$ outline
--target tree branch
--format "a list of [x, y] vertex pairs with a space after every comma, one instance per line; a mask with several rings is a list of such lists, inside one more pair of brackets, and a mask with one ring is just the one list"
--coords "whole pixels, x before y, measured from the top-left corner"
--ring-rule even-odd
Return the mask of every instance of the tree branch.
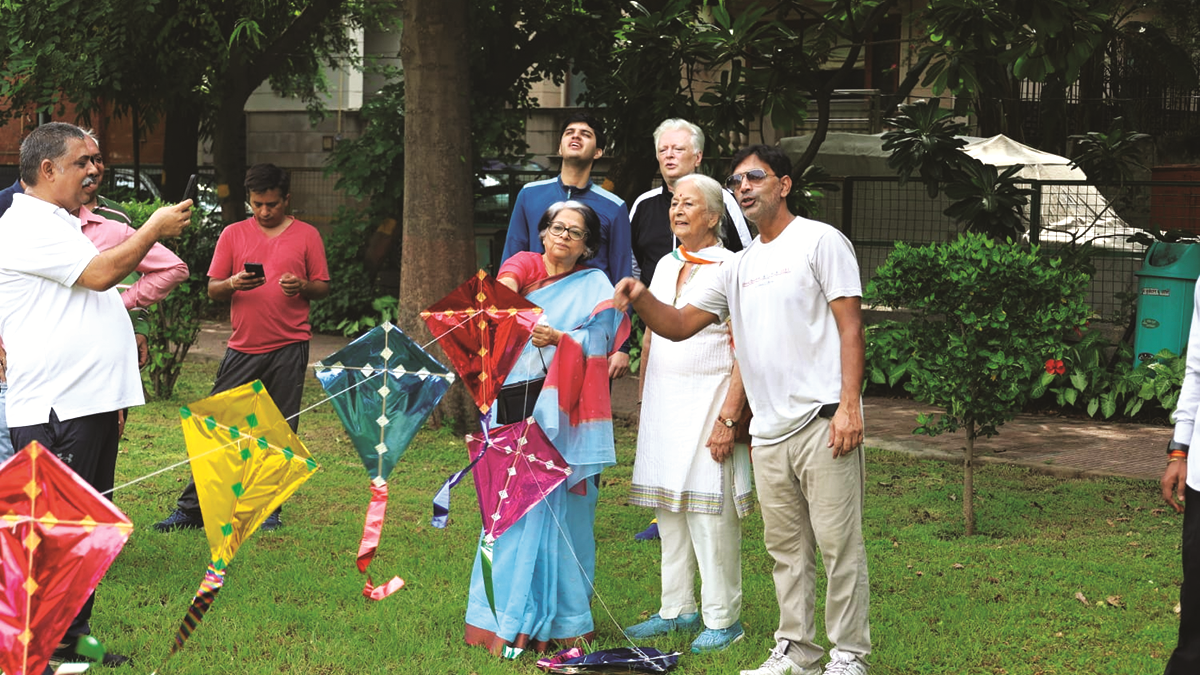
[[[240, 85], [241, 89], [235, 89], [232, 93], [240, 98], [247, 97], [264, 81], [279, 68], [289, 52], [289, 46], [304, 43], [320, 25], [342, 9], [345, 0], [312, 0], [288, 27], [258, 55], [245, 64]], [[229, 66], [231, 70], [237, 67], [237, 62], [231, 59]]]

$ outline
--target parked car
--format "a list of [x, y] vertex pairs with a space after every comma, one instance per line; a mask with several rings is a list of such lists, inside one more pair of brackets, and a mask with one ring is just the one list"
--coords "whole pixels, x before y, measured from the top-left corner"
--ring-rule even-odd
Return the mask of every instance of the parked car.
[[108, 167], [105, 172], [104, 182], [101, 187], [100, 194], [106, 198], [118, 202], [139, 200], [144, 201], [151, 201], [161, 199], [162, 195], [158, 185], [152, 177], [144, 171], [139, 172], [136, 190], [133, 169], [125, 167]]
[[222, 210], [214, 177], [207, 174], [199, 174], [197, 188], [197, 198], [193, 208], [199, 210], [205, 217], [212, 217], [219, 222]]
[[541, 179], [548, 168], [536, 162], [506, 163], [496, 159], [485, 159], [481, 171], [476, 175], [475, 202], [475, 219], [477, 226], [483, 224], [507, 225], [510, 214], [511, 202], [522, 186], [527, 182]]

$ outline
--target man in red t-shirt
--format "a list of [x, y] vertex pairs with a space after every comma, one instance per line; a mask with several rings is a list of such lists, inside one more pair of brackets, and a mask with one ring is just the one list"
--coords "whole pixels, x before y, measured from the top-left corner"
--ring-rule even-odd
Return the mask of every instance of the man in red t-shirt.
[[[287, 214], [290, 196], [290, 175], [272, 164], [256, 164], [247, 171], [245, 183], [254, 217], [228, 226], [220, 236], [209, 270], [208, 295], [216, 301], [230, 301], [233, 331], [210, 395], [260, 379], [294, 431], [297, 427], [304, 380], [307, 373], [311, 327], [308, 321], [310, 301], [326, 297], [330, 293], [329, 273], [321, 238], [316, 228]], [[158, 531], [204, 527], [194, 480], [183, 491], [172, 514], [153, 526]], [[281, 527], [278, 509], [260, 526], [264, 531]]]

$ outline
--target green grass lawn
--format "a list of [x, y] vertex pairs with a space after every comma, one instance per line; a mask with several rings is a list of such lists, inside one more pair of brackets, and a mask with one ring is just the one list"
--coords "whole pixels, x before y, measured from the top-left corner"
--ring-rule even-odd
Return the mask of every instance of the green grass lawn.
[[[481, 522], [469, 478], [453, 492], [450, 527], [440, 531], [429, 526], [431, 497], [446, 476], [466, 464], [463, 440], [444, 430], [422, 430], [391, 477], [389, 510], [381, 544], [371, 569], [378, 584], [398, 573], [407, 587], [379, 603], [365, 600], [355, 558], [369, 496], [366, 473], [329, 405], [321, 405], [303, 416], [299, 434], [322, 467], [284, 507], [284, 529], [252, 536], [237, 554], [217, 602], [181, 652], [167, 659], [176, 629], [202, 579], [210, 554], [200, 531], [157, 534], [150, 525], [167, 514], [188, 475], [183, 466], [119, 490], [113, 500], [136, 524], [132, 537], [100, 586], [93, 627], [109, 650], [133, 656], [137, 671], [169, 674], [534, 673], [534, 655], [507, 663], [463, 643], [462, 631], [469, 575]], [[1160, 672], [1176, 638], [1180, 518], [1164, 510], [1155, 483], [1120, 480], [1061, 480], [1006, 466], [985, 466], [976, 473], [979, 536], [962, 537], [959, 466], [868, 449], [866, 533], [872, 589], [873, 675], [916, 673], [1056, 674]], [[634, 448], [633, 430], [619, 428], [617, 466], [605, 472], [597, 523], [598, 552], [595, 613], [600, 648], [624, 645], [619, 629], [658, 609], [658, 547], [631, 540], [649, 519], [648, 510], [626, 506]], [[744, 640], [723, 654], [696, 656], [686, 653], [690, 637], [667, 637], [646, 645], [684, 651], [678, 674], [729, 674], [765, 659], [777, 618], [769, 557], [762, 547], [761, 520], [754, 514], [743, 523]], [[216, 364], [187, 364], [175, 399], [133, 410], [118, 464], [118, 486], [185, 458], [177, 408], [207, 394]], [[305, 406], [322, 400], [320, 387], [310, 379]], [[818, 589], [818, 615], [823, 614], [823, 582]]]

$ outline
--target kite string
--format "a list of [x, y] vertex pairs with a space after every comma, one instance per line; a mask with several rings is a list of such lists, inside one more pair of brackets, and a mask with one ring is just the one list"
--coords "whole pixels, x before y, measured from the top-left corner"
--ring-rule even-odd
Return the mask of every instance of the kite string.
[[[194, 460], [202, 458], [230, 447], [234, 447], [248, 440], [247, 438], [241, 437], [235, 439], [231, 437], [230, 441], [207, 450], [170, 465], [157, 470], [100, 493], [102, 495], [109, 495], [117, 490], [126, 488], [142, 481], [161, 474], [189, 463]], [[282, 453], [284, 449], [267, 442], [265, 449], [275, 450]], [[214, 421], [215, 427], [229, 432], [231, 428]]]
[[[600, 603], [609, 619], [636, 653], [651, 667], [658, 672], [665, 672], [664, 668], [656, 663], [637, 646], [616, 619], [606, 603], [595, 587], [594, 579], [590, 578], [585, 567], [579, 558], [563, 525], [554, 509], [547, 501], [549, 495], [536, 472], [531, 470], [530, 474], [534, 481], [559, 532], [562, 536], [561, 540], [566, 546], [576, 564], [579, 568], [592, 594]], [[527, 465], [531, 465], [531, 461], [526, 453], [517, 451], [519, 455], [523, 458]], [[590, 480], [590, 476], [581, 480]], [[598, 492], [599, 486], [597, 481], [596, 488]]]
[[442, 335], [435, 337], [420, 348], [424, 349], [446, 337], [446, 336], [480, 314], [486, 312], [482, 308], [470, 313], [461, 321], [448, 329]]
[[[360, 381], [347, 387], [341, 391], [330, 395], [320, 400], [290, 416], [286, 417], [284, 421], [289, 421], [326, 403], [331, 401], [336, 398], [361, 385], [365, 384], [372, 379], [383, 374], [387, 370], [382, 370], [372, 375], [367, 377]], [[454, 330], [465, 324], [479, 314], [484, 312], [484, 310], [478, 310], [471, 313], [461, 321], [450, 328], [443, 334], [435, 338], [421, 347], [423, 350], [444, 338]]]
[[[100, 494], [107, 496], [117, 491], [131, 486], [172, 470], [189, 463], [194, 459], [198, 459], [219, 451], [234, 445], [236, 441], [230, 442], [199, 454], [195, 458], [190, 457], [114, 487]], [[288, 422], [297, 417], [335, 399], [383, 374], [388, 371], [382, 370], [351, 385], [340, 391], [326, 397], [292, 415], [285, 418]], [[449, 333], [463, 325], [485, 310], [477, 310], [439, 336], [424, 345], [422, 349], [446, 337]]]

